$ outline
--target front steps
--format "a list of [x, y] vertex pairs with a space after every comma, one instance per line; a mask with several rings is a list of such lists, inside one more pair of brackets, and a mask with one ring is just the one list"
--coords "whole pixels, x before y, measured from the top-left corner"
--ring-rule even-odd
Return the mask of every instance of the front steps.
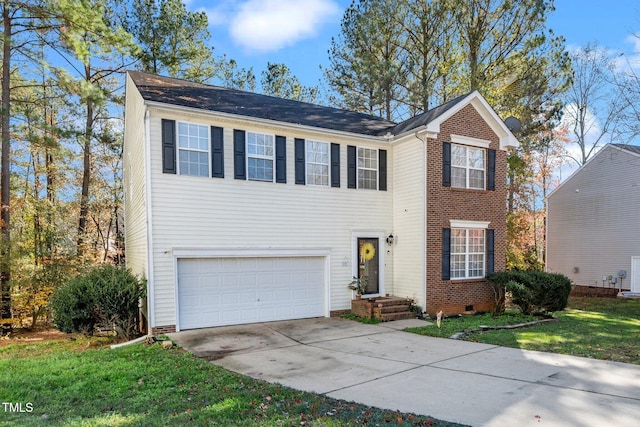
[[352, 311], [356, 316], [366, 318], [375, 318], [384, 321], [389, 321], [407, 319], [412, 319], [416, 317], [416, 313], [410, 310], [414, 300], [408, 298], [404, 298], [389, 296], [391, 297], [377, 297], [365, 299], [359, 299], [352, 300]]

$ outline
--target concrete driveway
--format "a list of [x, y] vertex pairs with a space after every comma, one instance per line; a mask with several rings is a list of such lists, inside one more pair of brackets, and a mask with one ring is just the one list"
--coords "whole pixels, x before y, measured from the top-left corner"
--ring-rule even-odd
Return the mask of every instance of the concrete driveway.
[[377, 407], [432, 416], [439, 419], [477, 426], [640, 426], [640, 366], [445, 339], [426, 337], [404, 332], [403, 328], [425, 323], [418, 320], [388, 322], [377, 325], [367, 325], [339, 318], [318, 318], [186, 331], [169, 335], [173, 340], [189, 351], [227, 369], [252, 377], [298, 389]]

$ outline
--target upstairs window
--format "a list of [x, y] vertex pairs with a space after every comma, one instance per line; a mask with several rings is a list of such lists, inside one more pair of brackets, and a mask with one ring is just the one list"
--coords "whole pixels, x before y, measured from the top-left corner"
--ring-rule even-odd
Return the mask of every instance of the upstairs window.
[[250, 132], [247, 132], [247, 159], [248, 179], [259, 181], [273, 181], [274, 161], [274, 137], [273, 135]]
[[485, 189], [485, 176], [486, 170], [485, 149], [467, 146], [451, 144], [451, 186], [456, 188]]
[[178, 137], [178, 156], [179, 174], [183, 175], [200, 176], [209, 177], [209, 165], [209, 127], [190, 123], [179, 122], [177, 135]]
[[329, 149], [329, 143], [309, 140], [306, 140], [306, 183], [312, 185], [329, 186], [329, 164], [330, 160]]
[[374, 149], [358, 147], [357, 156], [357, 166], [358, 188], [367, 189], [371, 189], [378, 190], [378, 150]]

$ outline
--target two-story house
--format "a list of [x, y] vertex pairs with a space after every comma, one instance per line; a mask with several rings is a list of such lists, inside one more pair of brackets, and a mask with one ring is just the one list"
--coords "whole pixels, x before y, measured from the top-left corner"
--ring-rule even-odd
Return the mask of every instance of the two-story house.
[[[131, 71], [127, 76], [124, 163], [127, 267], [148, 281], [146, 312], [151, 333], [254, 322], [326, 316], [348, 311], [353, 294], [347, 287], [353, 276], [362, 276], [366, 265], [367, 296], [390, 295], [412, 298], [427, 313], [490, 310], [495, 298], [484, 278], [488, 273], [505, 267], [506, 150], [519, 142], [478, 92], [470, 93], [399, 124], [364, 114]], [[368, 253], [366, 264], [361, 254], [365, 246]]]
[[617, 290], [630, 290], [635, 293], [640, 293], [640, 222], [637, 215], [640, 210], [640, 146], [625, 144], [607, 144], [548, 195], [547, 212], [546, 267], [548, 271], [564, 274], [574, 282], [574, 292], [578, 294], [606, 294], [615, 295]]

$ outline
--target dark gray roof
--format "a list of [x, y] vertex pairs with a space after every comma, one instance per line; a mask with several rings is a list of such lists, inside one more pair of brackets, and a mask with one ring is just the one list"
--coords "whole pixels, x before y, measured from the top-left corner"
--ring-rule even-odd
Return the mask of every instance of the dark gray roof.
[[468, 96], [468, 93], [457, 97], [454, 99], [447, 102], [424, 113], [420, 114], [397, 125], [390, 132], [395, 135], [399, 135], [406, 132], [428, 124], [435, 119], [446, 112]]
[[269, 96], [211, 85], [207, 85], [134, 71], [128, 73], [145, 100], [169, 104], [271, 120], [373, 136], [385, 135], [396, 124], [378, 117], [360, 113]]
[[372, 115], [269, 96], [222, 87], [191, 82], [184, 80], [155, 75], [137, 71], [128, 72], [144, 100], [149, 101], [257, 118], [372, 136], [397, 135], [428, 124], [464, 99], [467, 95], [460, 96], [444, 104], [399, 124]]
[[635, 154], [640, 155], [640, 146], [625, 144], [611, 144], [614, 145], [616, 147], [626, 150]]

